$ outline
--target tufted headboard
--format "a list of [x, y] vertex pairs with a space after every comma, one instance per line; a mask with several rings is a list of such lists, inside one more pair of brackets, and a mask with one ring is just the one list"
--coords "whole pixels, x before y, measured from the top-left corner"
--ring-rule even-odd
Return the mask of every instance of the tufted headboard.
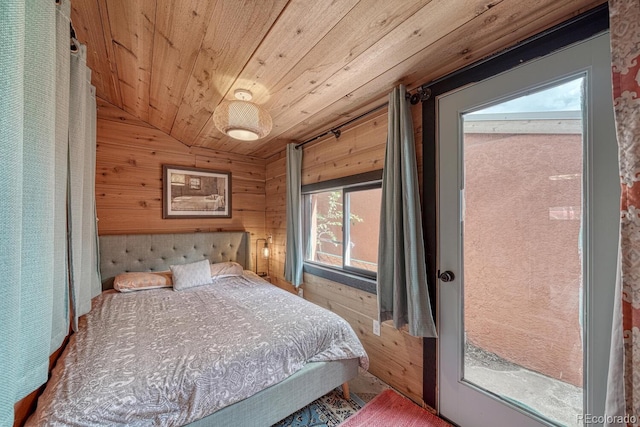
[[203, 232], [200, 233], [164, 234], [112, 235], [99, 236], [100, 259], [100, 266], [103, 290], [113, 288], [113, 280], [116, 275], [123, 272], [163, 271], [169, 270], [170, 265], [181, 264], [207, 259], [213, 262], [236, 261], [246, 269], [251, 269], [250, 241], [249, 232]]

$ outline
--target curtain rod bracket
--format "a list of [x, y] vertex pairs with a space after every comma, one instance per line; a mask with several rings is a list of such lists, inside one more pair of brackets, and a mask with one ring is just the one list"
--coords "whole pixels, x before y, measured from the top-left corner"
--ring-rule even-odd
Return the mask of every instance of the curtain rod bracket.
[[407, 94], [411, 104], [414, 105], [418, 104], [419, 102], [423, 102], [427, 100], [431, 97], [431, 89], [429, 88], [424, 88], [423, 86], [419, 86], [414, 94]]
[[75, 30], [72, 23], [70, 21], [70, 49], [72, 53], [76, 53], [79, 50], [77, 45], [75, 41], [76, 39], [76, 35]]

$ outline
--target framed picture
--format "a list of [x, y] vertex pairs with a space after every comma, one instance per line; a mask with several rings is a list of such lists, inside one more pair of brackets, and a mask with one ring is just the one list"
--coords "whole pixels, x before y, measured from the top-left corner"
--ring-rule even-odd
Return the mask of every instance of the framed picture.
[[179, 166], [163, 165], [163, 218], [231, 218], [231, 173]]

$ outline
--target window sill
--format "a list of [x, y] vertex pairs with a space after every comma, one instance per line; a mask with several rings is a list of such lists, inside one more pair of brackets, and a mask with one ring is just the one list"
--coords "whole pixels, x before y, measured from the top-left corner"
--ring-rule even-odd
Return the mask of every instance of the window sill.
[[327, 268], [314, 264], [304, 263], [304, 272], [310, 274], [355, 288], [373, 294], [377, 294], [377, 284], [375, 279], [367, 278], [339, 270]]

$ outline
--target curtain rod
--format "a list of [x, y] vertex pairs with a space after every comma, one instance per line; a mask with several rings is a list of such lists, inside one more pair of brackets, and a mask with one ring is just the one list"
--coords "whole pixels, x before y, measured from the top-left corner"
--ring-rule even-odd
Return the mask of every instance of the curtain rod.
[[[375, 107], [345, 122], [322, 133], [300, 143], [295, 146], [296, 149], [304, 147], [305, 145], [317, 140], [331, 133], [338, 139], [341, 134], [341, 128], [361, 119], [362, 118], [380, 110], [388, 106], [388, 102]], [[430, 98], [431, 91], [428, 87], [420, 86], [416, 89], [416, 93], [412, 94], [409, 92], [405, 92], [405, 98], [409, 100], [412, 105], [415, 105], [419, 102], [423, 102]]]

